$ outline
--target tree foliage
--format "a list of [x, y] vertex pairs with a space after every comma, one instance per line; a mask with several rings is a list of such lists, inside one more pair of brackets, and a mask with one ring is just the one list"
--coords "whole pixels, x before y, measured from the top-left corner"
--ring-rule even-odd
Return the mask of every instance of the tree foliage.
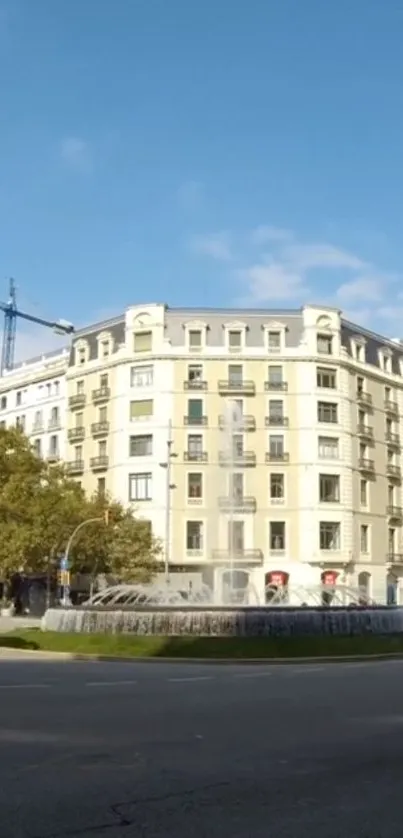
[[[14, 571], [43, 572], [64, 553], [74, 531], [82, 522], [97, 519], [82, 526], [73, 539], [69, 556], [73, 572], [84, 571], [92, 573], [109, 572], [121, 580], [148, 581], [155, 573], [161, 548], [159, 543], [153, 538], [147, 523], [135, 517], [132, 511], [107, 497], [88, 498], [77, 482], [67, 477], [63, 466], [48, 464], [37, 456], [28, 439], [18, 428], [0, 429], [0, 578], [5, 578]], [[108, 509], [108, 524], [104, 519]]]

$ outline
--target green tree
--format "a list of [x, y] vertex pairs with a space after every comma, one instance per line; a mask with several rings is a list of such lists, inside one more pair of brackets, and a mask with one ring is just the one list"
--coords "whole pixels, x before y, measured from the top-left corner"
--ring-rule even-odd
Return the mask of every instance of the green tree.
[[[149, 581], [155, 573], [162, 546], [152, 536], [147, 523], [136, 518], [131, 510], [110, 499], [97, 496], [88, 499], [78, 483], [66, 476], [63, 466], [49, 465], [38, 457], [24, 434], [16, 429], [0, 429], [0, 574], [3, 579], [14, 571], [23, 569], [27, 572], [45, 572], [50, 562], [63, 553], [75, 528], [83, 522], [87, 522], [73, 540], [69, 557], [73, 572], [84, 571], [91, 573], [108, 572], [122, 580]], [[104, 518], [108, 510], [108, 524]]]

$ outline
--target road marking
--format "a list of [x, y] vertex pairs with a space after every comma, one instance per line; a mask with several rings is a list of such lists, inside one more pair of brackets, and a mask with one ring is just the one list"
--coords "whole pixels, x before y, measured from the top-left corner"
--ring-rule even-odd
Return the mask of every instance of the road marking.
[[172, 678], [166, 679], [170, 682], [180, 683], [181, 682], [190, 682], [205, 681], [209, 681], [213, 680], [213, 676], [195, 676], [191, 677], [186, 677]]
[[320, 672], [324, 671], [324, 666], [314, 666], [310, 667], [301, 665], [301, 667], [287, 671], [287, 675], [297, 675], [309, 673]]
[[271, 672], [255, 672], [251, 673], [244, 673], [234, 674], [233, 677], [237, 679], [248, 679], [259, 678], [270, 677], [274, 674]]
[[98, 681], [86, 682], [85, 685], [87, 687], [91, 687], [95, 688], [100, 687], [107, 687], [126, 686], [138, 684], [137, 680], [122, 680], [120, 681]]
[[1, 684], [0, 689], [37, 689], [48, 688], [52, 685], [43, 683], [37, 684], [31, 684], [23, 683], [21, 684]]

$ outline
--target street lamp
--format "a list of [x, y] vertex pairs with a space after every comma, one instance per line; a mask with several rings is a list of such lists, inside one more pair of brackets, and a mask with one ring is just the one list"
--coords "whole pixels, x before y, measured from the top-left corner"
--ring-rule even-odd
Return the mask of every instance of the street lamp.
[[[105, 512], [105, 517], [94, 517], [85, 520], [76, 526], [68, 541], [62, 562], [62, 571], [69, 572], [69, 554], [74, 540], [76, 536], [83, 527], [92, 523], [101, 522], [108, 523], [107, 512]], [[63, 585], [63, 597], [62, 601], [64, 606], [69, 605], [68, 595], [69, 585]]]
[[173, 443], [172, 436], [172, 421], [170, 420], [168, 424], [167, 451], [167, 456], [165, 462], [160, 463], [160, 467], [166, 469], [166, 510], [165, 533], [165, 553], [164, 557], [165, 577], [166, 584], [170, 582], [169, 581], [170, 542], [171, 528], [171, 491], [177, 487], [173, 484], [171, 478], [171, 474], [172, 460], [178, 456], [172, 450]]

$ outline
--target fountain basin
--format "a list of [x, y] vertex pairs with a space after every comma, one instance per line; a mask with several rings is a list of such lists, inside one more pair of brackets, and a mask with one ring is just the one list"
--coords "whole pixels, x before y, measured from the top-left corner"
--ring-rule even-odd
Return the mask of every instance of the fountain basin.
[[234, 607], [192, 606], [122, 607], [85, 605], [81, 607], [48, 609], [42, 620], [42, 630], [68, 633], [131, 634], [139, 636], [191, 636], [252, 637], [331, 636], [394, 635], [403, 633], [403, 608], [382, 606], [341, 608], [335, 607], [279, 608], [244, 606]]

